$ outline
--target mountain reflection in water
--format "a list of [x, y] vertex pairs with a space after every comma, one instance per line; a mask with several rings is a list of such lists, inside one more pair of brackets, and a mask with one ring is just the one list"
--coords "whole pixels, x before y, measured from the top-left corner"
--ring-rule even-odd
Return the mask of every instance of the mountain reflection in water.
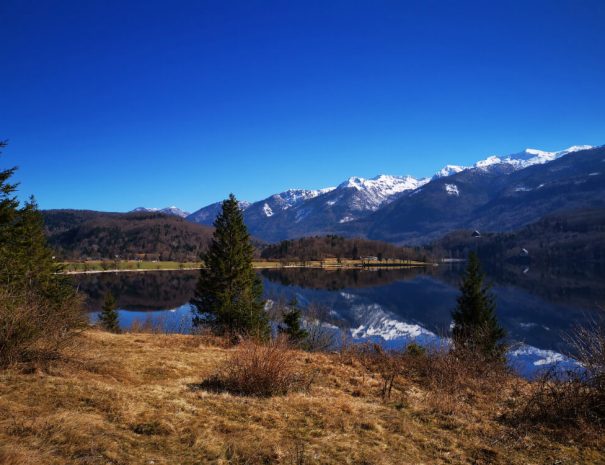
[[[354, 342], [373, 341], [390, 348], [400, 348], [413, 341], [425, 344], [443, 344], [451, 323], [451, 315], [458, 293], [457, 287], [462, 271], [460, 266], [441, 266], [437, 267], [406, 269], [335, 270], [286, 268], [262, 270], [266, 299], [290, 301], [294, 296], [303, 307], [320, 306], [328, 327], [335, 331], [344, 331]], [[521, 373], [529, 376], [555, 362], [567, 367], [571, 362], [560, 355], [569, 351], [565, 336], [577, 325], [586, 321], [605, 301], [605, 290], [602, 273], [583, 270], [580, 274], [549, 270], [529, 270], [522, 267], [512, 267], [488, 271], [496, 298], [498, 318], [507, 331], [510, 339], [518, 343], [509, 358]], [[197, 278], [196, 271], [157, 272], [80, 275], [75, 279], [79, 287], [88, 297], [86, 306], [94, 318], [101, 306], [104, 294], [109, 291], [117, 297], [122, 325], [127, 328], [134, 323], [154, 323], [170, 331], [186, 332], [190, 330], [191, 310], [188, 303], [193, 293]]]

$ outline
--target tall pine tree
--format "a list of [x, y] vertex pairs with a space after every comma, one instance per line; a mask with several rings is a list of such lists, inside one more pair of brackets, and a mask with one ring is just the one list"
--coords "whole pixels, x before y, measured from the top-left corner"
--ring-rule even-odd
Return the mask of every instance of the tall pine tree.
[[222, 210], [214, 222], [215, 230], [211, 244], [207, 252], [201, 256], [204, 266], [201, 270], [192, 303], [197, 314], [194, 318], [194, 325], [211, 324], [218, 333], [241, 333], [263, 338], [269, 336], [270, 330], [262, 296], [262, 284], [252, 265], [254, 251], [238, 202], [232, 193], [222, 204]]
[[452, 333], [455, 349], [463, 350], [472, 354], [478, 354], [491, 359], [497, 359], [503, 357], [504, 347], [502, 340], [505, 336], [505, 331], [498, 323], [495, 312], [496, 306], [488, 287], [484, 285], [484, 275], [481, 269], [479, 260], [475, 252], [471, 252], [469, 255], [467, 268], [460, 286], [460, 295], [457, 300], [457, 306], [452, 314], [454, 325]]

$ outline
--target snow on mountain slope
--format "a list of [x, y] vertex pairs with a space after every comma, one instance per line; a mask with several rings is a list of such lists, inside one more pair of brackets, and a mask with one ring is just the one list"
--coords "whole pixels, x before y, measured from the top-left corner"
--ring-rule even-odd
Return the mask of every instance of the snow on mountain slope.
[[389, 202], [403, 192], [416, 189], [430, 181], [427, 178], [419, 179], [409, 176], [379, 175], [370, 179], [358, 177], [352, 177], [338, 186], [337, 190], [351, 189], [358, 192], [350, 206], [352, 210], [363, 211], [374, 211], [384, 204]]
[[333, 187], [315, 190], [299, 189], [291, 189], [274, 195], [262, 201], [263, 205], [263, 211], [267, 217], [272, 216], [276, 210], [285, 210], [297, 205], [306, 200], [314, 198], [325, 193], [330, 192], [336, 188]]
[[546, 163], [552, 161], [568, 154], [593, 148], [591, 145], [580, 145], [570, 147], [564, 150], [553, 152], [549, 152], [536, 149], [528, 148], [519, 153], [502, 156], [498, 155], [493, 155], [477, 162], [473, 166], [447, 165], [435, 174], [431, 179], [436, 179], [453, 175], [458, 173], [464, 170], [474, 168], [484, 170], [488, 170], [497, 165], [507, 164], [511, 166], [516, 170], [525, 168], [533, 165]]
[[[480, 194], [472, 186], [479, 182], [469, 178], [470, 186], [447, 178], [451, 176], [459, 177], [469, 170], [469, 174], [483, 176], [487, 173], [501, 180], [511, 173], [533, 165], [539, 165], [553, 161], [571, 153], [587, 150], [591, 146], [574, 146], [561, 151], [551, 152], [534, 149], [527, 149], [521, 152], [504, 156], [492, 156], [468, 166], [449, 164], [429, 178], [418, 179], [410, 176], [379, 175], [373, 178], [351, 177], [337, 186], [318, 190], [290, 189], [253, 203], [241, 202], [244, 218], [251, 234], [263, 239], [272, 241], [317, 234], [327, 234], [337, 232], [344, 234], [364, 228], [356, 222], [406, 197], [423, 198], [431, 192], [441, 192], [453, 202], [457, 197], [466, 199]], [[220, 209], [220, 202], [201, 209], [189, 216], [188, 220], [202, 224], [212, 224]], [[520, 182], [515, 186], [518, 194], [523, 189], [538, 188]], [[483, 190], [490, 190], [490, 183]]]
[[[221, 209], [222, 202], [217, 202], [212, 204], [205, 206], [187, 216], [186, 220], [199, 224], [212, 225], [217, 216]], [[239, 205], [242, 211], [244, 211], [251, 205], [250, 202], [244, 201], [239, 201]]]
[[491, 156], [474, 164], [474, 168], [487, 169], [491, 166], [504, 163], [511, 165], [516, 169], [522, 169], [533, 165], [546, 163], [557, 159], [568, 154], [584, 150], [588, 150], [594, 147], [587, 145], [573, 146], [561, 151], [553, 152], [549, 152], [530, 148], [518, 153], [500, 157], [496, 155]]
[[437, 179], [442, 177], [446, 177], [460, 172], [468, 168], [463, 166], [457, 165], [446, 165], [446, 166], [436, 173], [433, 177], [433, 179]]
[[171, 215], [176, 216], [183, 218], [187, 217], [190, 213], [182, 210], [175, 206], [170, 206], [172, 207], [167, 207], [160, 210], [160, 212]]
[[191, 214], [182, 210], [175, 206], [166, 207], [161, 209], [157, 208], [138, 207], [130, 211], [132, 212], [157, 212], [179, 217], [184, 218]]

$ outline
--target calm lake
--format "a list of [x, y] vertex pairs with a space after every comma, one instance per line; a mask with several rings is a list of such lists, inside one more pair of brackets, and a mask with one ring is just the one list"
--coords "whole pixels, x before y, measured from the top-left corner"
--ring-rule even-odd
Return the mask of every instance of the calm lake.
[[[441, 265], [437, 267], [406, 269], [332, 270], [290, 268], [259, 271], [263, 281], [266, 300], [288, 302], [295, 296], [301, 306], [307, 309], [313, 320], [321, 320], [323, 331], [334, 332], [334, 341], [342, 341], [343, 337], [354, 342], [373, 341], [389, 348], [401, 348], [413, 341], [426, 345], [447, 343], [447, 335], [451, 322], [451, 312], [455, 305], [462, 268], [454, 265]], [[605, 271], [600, 269], [562, 270], [542, 270], [523, 267], [507, 267], [487, 272], [497, 304], [498, 317], [514, 347], [509, 353], [510, 363], [523, 375], [531, 377], [556, 363], [561, 369], [573, 365], [573, 361], [563, 355], [571, 352], [565, 337], [575, 326], [584, 322], [605, 307]], [[155, 271], [139, 273], [105, 273], [74, 276], [75, 282], [87, 296], [87, 307], [94, 321], [102, 303], [104, 294], [110, 290], [118, 299], [121, 326], [127, 329], [134, 325], [146, 325], [169, 332], [188, 332], [191, 327], [191, 309], [189, 303], [197, 278], [197, 271]]]

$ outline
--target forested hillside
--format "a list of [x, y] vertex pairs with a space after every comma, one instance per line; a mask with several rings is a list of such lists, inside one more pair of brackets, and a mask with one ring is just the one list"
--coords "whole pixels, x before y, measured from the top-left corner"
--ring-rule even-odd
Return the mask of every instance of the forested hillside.
[[602, 262], [605, 258], [605, 209], [590, 209], [565, 212], [548, 216], [517, 231], [509, 233], [495, 233], [483, 232], [479, 238], [472, 237], [471, 231], [457, 231], [449, 234], [427, 247], [430, 252], [442, 257], [464, 258], [470, 250], [477, 250], [481, 258], [488, 262], [501, 261], [517, 261], [554, 266], [565, 264], [569, 266], [575, 263]]
[[271, 259], [308, 261], [313, 260], [321, 260], [329, 258], [344, 259], [359, 259], [365, 257], [375, 257], [379, 260], [395, 259], [404, 260], [422, 260], [426, 258], [426, 253], [420, 248], [399, 247], [389, 243], [358, 238], [346, 238], [334, 235], [306, 237], [283, 241], [265, 247], [260, 254], [262, 258]]
[[72, 210], [49, 210], [43, 212], [46, 231], [49, 242], [61, 259], [77, 260], [82, 259], [113, 259], [117, 256], [121, 259], [134, 259], [192, 261], [198, 260], [200, 252], [206, 249], [211, 237], [212, 227], [193, 224], [180, 218], [159, 213], [112, 213]]

